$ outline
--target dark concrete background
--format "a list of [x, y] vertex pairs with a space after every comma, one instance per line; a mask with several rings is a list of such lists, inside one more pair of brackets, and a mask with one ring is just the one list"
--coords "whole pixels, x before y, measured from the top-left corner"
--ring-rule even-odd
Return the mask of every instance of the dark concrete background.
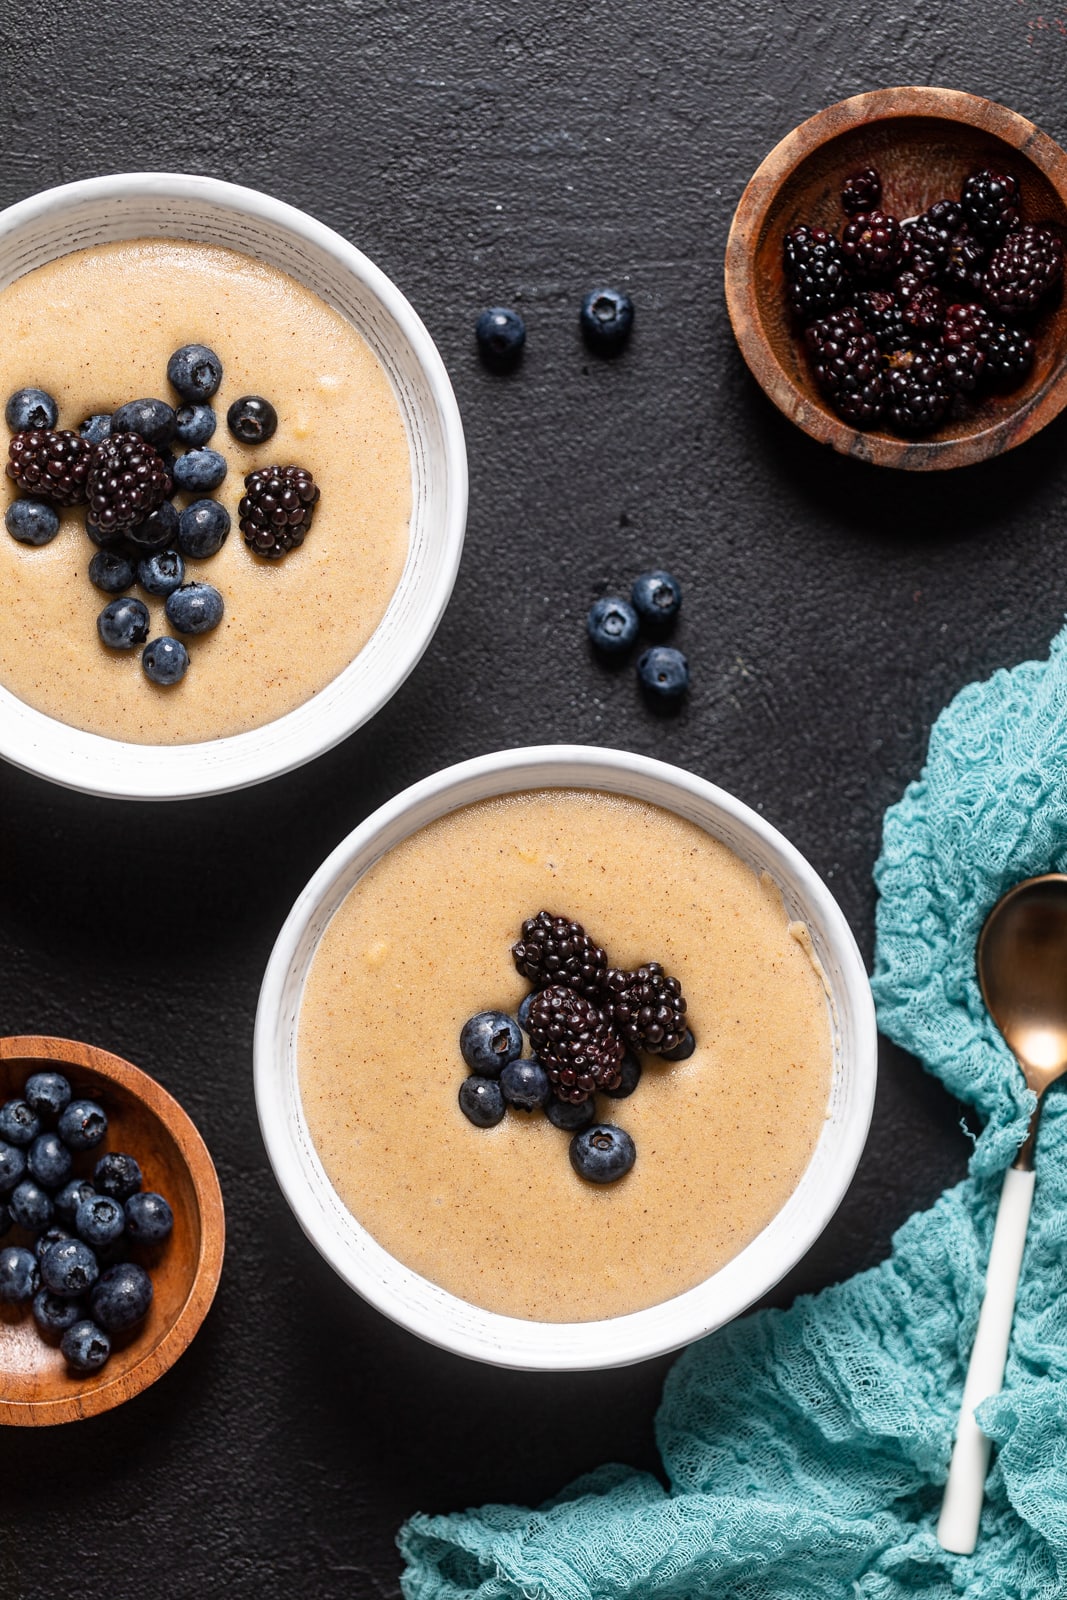
[[[721, 296], [721, 263], [730, 216], [747, 178], [774, 143], [806, 115], [852, 92], [897, 83], [939, 83], [999, 98], [1063, 141], [1067, 10], [1032, 15], [1029, 0], [859, 2], [825, 17], [795, 3], [555, 3], [520, 9], [500, 4], [199, 0], [174, 8], [51, 0], [45, 7], [0, 10], [0, 204], [63, 180], [138, 167], [198, 171], [260, 187], [333, 224], [392, 275], [428, 323], [453, 377], [467, 431], [471, 471], [469, 538], [452, 605], [423, 664], [373, 724], [312, 766], [255, 791], [177, 806], [109, 805], [0, 768], [0, 1031], [72, 1034], [132, 1058], [175, 1092], [201, 1127], [218, 1164], [229, 1214], [228, 1258], [217, 1302], [197, 1341], [169, 1377], [125, 1409], [70, 1428], [0, 1434], [0, 1600], [194, 1595], [356, 1597], [398, 1594], [394, 1530], [405, 1515], [498, 1498], [535, 1501], [606, 1458], [655, 1467], [652, 1420], [666, 1360], [603, 1375], [536, 1377], [468, 1365], [396, 1330], [349, 1292], [304, 1241], [273, 1183], [256, 1130], [249, 1055], [259, 979], [275, 934], [299, 888], [333, 845], [383, 799], [438, 767], [497, 746], [562, 739], [620, 745], [678, 762], [731, 789], [783, 829], [830, 882], [870, 959], [880, 816], [920, 768], [931, 719], [964, 683], [1044, 650], [1063, 617], [1064, 424], [985, 468], [920, 478], [878, 472], [825, 454], [790, 428], [755, 388], [734, 346]], [[897, 1224], [965, 1170], [959, 1107], [910, 1060], [886, 1048], [873, 1134], [853, 1189], [825, 1238], [773, 1297], [777, 1304], [881, 1259]], [[607, 674], [590, 659], [581, 623], [590, 599], [658, 563], [686, 584], [682, 638], [694, 685], [681, 716], [657, 720], [642, 704], [629, 673]], [[576, 333], [579, 296], [604, 279], [629, 288], [638, 307], [632, 347], [615, 363], [589, 359]], [[486, 303], [521, 305], [530, 331], [522, 371], [501, 380], [478, 367], [471, 325]], [[165, 966], [147, 957], [147, 921], [166, 920], [173, 954]]]

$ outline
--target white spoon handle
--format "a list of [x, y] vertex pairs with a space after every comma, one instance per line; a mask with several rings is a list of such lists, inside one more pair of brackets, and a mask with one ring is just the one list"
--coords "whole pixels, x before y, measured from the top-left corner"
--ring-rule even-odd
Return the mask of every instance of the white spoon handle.
[[983, 1302], [963, 1393], [958, 1429], [937, 1530], [938, 1543], [949, 1552], [971, 1554], [976, 1546], [991, 1445], [974, 1419], [974, 1410], [983, 1399], [1000, 1392], [1007, 1357], [1017, 1286], [1024, 1251], [1035, 1180], [1034, 1172], [1011, 1167], [1005, 1175], [990, 1253]]

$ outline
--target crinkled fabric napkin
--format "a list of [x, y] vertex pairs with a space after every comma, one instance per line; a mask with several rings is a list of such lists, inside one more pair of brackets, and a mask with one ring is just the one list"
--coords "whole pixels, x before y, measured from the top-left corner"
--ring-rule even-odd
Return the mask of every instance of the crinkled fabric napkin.
[[1051, 1093], [1038, 1144], [1036, 1193], [1003, 1393], [979, 1411], [996, 1444], [977, 1553], [969, 1558], [943, 1553], [933, 1537], [967, 1362], [974, 1336], [1001, 1177], [1025, 1131], [1032, 1099], [983, 1006], [973, 968], [977, 936], [988, 908], [1011, 883], [1045, 870], [1067, 870], [1067, 630], [1055, 640], [1049, 662], [1029, 663], [964, 690], [936, 722], [923, 775], [887, 815], [876, 879], [880, 890], [874, 986], [881, 1027], [984, 1118], [968, 1179], [900, 1228], [884, 1264], [782, 1311], [755, 1313], [686, 1350], [669, 1374], [656, 1428], [670, 1491], [650, 1476], [617, 1466], [603, 1467], [536, 1511], [499, 1504], [457, 1515], [413, 1517], [400, 1532], [406, 1600], [836, 1600], [945, 1600], [958, 1596], [1021, 1600], [1065, 1600], [1067, 1580], [1067, 1096]]

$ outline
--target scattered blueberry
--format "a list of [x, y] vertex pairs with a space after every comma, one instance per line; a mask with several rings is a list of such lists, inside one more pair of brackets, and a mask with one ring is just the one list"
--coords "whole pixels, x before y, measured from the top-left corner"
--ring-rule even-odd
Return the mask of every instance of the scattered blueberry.
[[620, 1083], [616, 1088], [602, 1090], [605, 1094], [614, 1099], [621, 1099], [630, 1096], [638, 1086], [642, 1073], [642, 1066], [637, 1056], [632, 1051], [626, 1051], [621, 1064], [620, 1073]]
[[97, 619], [98, 634], [103, 644], [109, 648], [127, 650], [144, 642], [148, 633], [150, 619], [148, 610], [144, 603], [136, 598], [122, 597], [112, 601], [102, 610]]
[[21, 1181], [25, 1174], [26, 1162], [25, 1152], [22, 1148], [0, 1140], [0, 1194], [7, 1194]]
[[227, 425], [234, 437], [243, 443], [253, 445], [267, 442], [277, 430], [278, 418], [275, 407], [262, 396], [246, 395], [234, 401], [227, 411]]
[[184, 562], [177, 550], [166, 550], [146, 555], [137, 565], [137, 580], [143, 590], [150, 595], [158, 597], [167, 597], [183, 583], [185, 570]]
[[7, 1202], [14, 1221], [29, 1232], [38, 1233], [47, 1228], [52, 1220], [53, 1212], [52, 1202], [45, 1190], [30, 1178], [25, 1178], [14, 1187]]
[[546, 1104], [546, 1115], [552, 1124], [564, 1131], [573, 1133], [582, 1131], [594, 1123], [596, 1114], [595, 1101], [593, 1096], [579, 1103], [563, 1100], [553, 1095]]
[[141, 657], [142, 668], [150, 681], [161, 687], [170, 687], [181, 681], [189, 667], [189, 656], [185, 645], [179, 640], [164, 635], [157, 638], [146, 645]]
[[43, 1132], [35, 1139], [29, 1148], [27, 1156], [27, 1168], [30, 1176], [45, 1188], [54, 1189], [61, 1187], [68, 1180], [72, 1163], [70, 1151], [56, 1132]]
[[57, 1337], [84, 1318], [84, 1308], [78, 1300], [59, 1296], [46, 1288], [42, 1288], [33, 1296], [32, 1309], [33, 1317], [42, 1334]]
[[622, 348], [630, 335], [634, 316], [633, 302], [626, 293], [610, 288], [598, 288], [589, 292], [581, 302], [580, 320], [582, 331], [589, 346], [600, 353], [610, 353]]
[[7, 400], [5, 408], [5, 419], [12, 432], [42, 429], [54, 429], [58, 418], [58, 408], [54, 399], [39, 388], [27, 387], [16, 391]]
[[28, 1147], [40, 1132], [40, 1120], [37, 1114], [23, 1098], [11, 1098], [0, 1107], [0, 1138], [10, 1144], [22, 1147]]
[[178, 349], [169, 358], [166, 371], [168, 380], [184, 399], [196, 402], [206, 401], [217, 391], [222, 377], [222, 366], [216, 354], [201, 344], [189, 344]]
[[172, 476], [177, 491], [193, 493], [207, 493], [219, 487], [226, 475], [227, 465], [224, 457], [217, 451], [201, 446], [188, 451], [176, 459]]
[[132, 1327], [146, 1315], [153, 1298], [151, 1279], [145, 1269], [135, 1263], [125, 1262], [108, 1267], [101, 1276], [92, 1294], [90, 1306], [93, 1317], [110, 1333], [117, 1333]]
[[89, 1319], [84, 1319], [75, 1323], [62, 1334], [61, 1350], [69, 1365], [76, 1371], [88, 1374], [100, 1370], [109, 1358], [111, 1346], [106, 1332]]
[[42, 1071], [31, 1075], [26, 1082], [23, 1093], [24, 1100], [38, 1115], [58, 1117], [70, 1102], [72, 1090], [68, 1081], [64, 1075], [53, 1071]]
[[504, 1099], [509, 1106], [520, 1110], [531, 1111], [542, 1108], [548, 1100], [552, 1092], [551, 1082], [545, 1069], [536, 1058], [526, 1058], [509, 1062], [501, 1071], [499, 1082]]
[[107, 413], [98, 413], [85, 418], [78, 426], [77, 433], [91, 444], [97, 444], [110, 436], [111, 428], [111, 415]]
[[28, 497], [20, 497], [11, 502], [5, 513], [5, 525], [11, 537], [23, 544], [34, 546], [42, 546], [50, 542], [58, 533], [60, 522], [58, 514], [52, 506], [44, 501]]
[[107, 1118], [102, 1108], [91, 1100], [77, 1100], [70, 1103], [61, 1115], [58, 1124], [58, 1132], [71, 1151], [83, 1151], [94, 1147], [102, 1141], [107, 1131]]
[[118, 595], [130, 587], [134, 580], [134, 569], [129, 559], [117, 551], [100, 548], [90, 561], [88, 572], [91, 583], [101, 591], [111, 595]]
[[630, 1171], [634, 1164], [636, 1152], [632, 1137], [616, 1125], [597, 1124], [575, 1135], [571, 1142], [569, 1153], [572, 1166], [579, 1176], [595, 1183], [603, 1184], [615, 1181]]
[[107, 1194], [95, 1194], [82, 1201], [78, 1208], [75, 1219], [75, 1229], [80, 1239], [95, 1250], [103, 1249], [115, 1242], [125, 1232], [125, 1215], [123, 1207], [119, 1200]]
[[608, 656], [624, 653], [633, 643], [638, 633], [638, 617], [633, 607], [624, 599], [616, 597], [601, 597], [594, 602], [587, 615], [587, 631], [593, 646]]
[[221, 622], [224, 612], [224, 604], [221, 594], [211, 585], [201, 582], [190, 582], [168, 595], [165, 606], [167, 619], [175, 629], [184, 634], [195, 635], [212, 630]]
[[487, 364], [500, 368], [514, 365], [521, 355], [526, 340], [526, 328], [522, 318], [516, 311], [502, 307], [493, 307], [482, 312], [477, 321], [475, 331], [480, 353]]
[[73, 1236], [67, 1229], [53, 1222], [48, 1228], [37, 1236], [34, 1245], [34, 1254], [39, 1263], [45, 1251], [55, 1244], [69, 1240]]
[[520, 1026], [524, 1031], [528, 1031], [529, 1016], [530, 1010], [536, 997], [537, 991], [531, 990], [526, 995], [518, 1008], [517, 1019]]
[[177, 541], [178, 547], [188, 559], [204, 559], [214, 555], [222, 547], [230, 530], [230, 517], [225, 507], [215, 500], [201, 499], [192, 503], [180, 515]]
[[497, 1080], [473, 1074], [461, 1082], [458, 1099], [461, 1110], [471, 1123], [480, 1128], [487, 1128], [497, 1125], [505, 1115], [506, 1105], [500, 1084]]
[[197, 447], [205, 445], [215, 432], [217, 421], [215, 411], [208, 405], [188, 402], [177, 408], [175, 415], [176, 419], [175, 439], [187, 447]]
[[141, 1190], [143, 1183], [142, 1171], [136, 1159], [127, 1153], [115, 1151], [104, 1154], [97, 1162], [93, 1174], [93, 1182], [97, 1192], [123, 1202], [133, 1194]]
[[31, 1301], [40, 1286], [40, 1270], [36, 1259], [28, 1249], [16, 1246], [0, 1248], [0, 1301], [16, 1304], [25, 1304]]
[[638, 660], [637, 669], [640, 683], [649, 695], [659, 700], [672, 701], [679, 699], [686, 692], [689, 682], [689, 672], [686, 657], [677, 649], [667, 646], [654, 646], [644, 652]]
[[[168, 1238], [173, 1228], [173, 1213], [166, 1199], [158, 1193], [149, 1191], [132, 1194], [125, 1202], [125, 1221], [126, 1231], [133, 1240], [145, 1243], [158, 1243]], [[468, 1081], [487, 1084], [492, 1080], [477, 1078]]]
[[660, 1052], [662, 1059], [674, 1062], [686, 1060], [694, 1053], [696, 1041], [691, 1030], [687, 1029], [682, 1039], [672, 1050]]
[[670, 574], [660, 569], [640, 574], [632, 586], [631, 598], [634, 608], [643, 620], [654, 625], [662, 625], [673, 620], [677, 616], [681, 603], [682, 595], [680, 583]]
[[155, 553], [173, 545], [177, 538], [179, 526], [179, 514], [172, 502], [165, 500], [144, 520], [128, 531], [127, 538], [137, 551], [143, 554]]
[[80, 1239], [69, 1238], [52, 1245], [41, 1254], [40, 1265], [42, 1284], [56, 1294], [71, 1297], [87, 1293], [98, 1280], [99, 1266], [94, 1251]]
[[475, 1015], [464, 1024], [460, 1037], [460, 1049], [464, 1060], [471, 1071], [482, 1076], [498, 1078], [503, 1067], [520, 1056], [522, 1048], [522, 1035], [516, 1022], [508, 1015], [495, 1011], [485, 1011]]
[[165, 448], [175, 436], [176, 426], [175, 410], [164, 400], [153, 398], [142, 398], [125, 403], [112, 414], [110, 421], [111, 430], [114, 434], [129, 432], [136, 434], [157, 449]]
[[77, 1210], [83, 1200], [91, 1198], [96, 1192], [91, 1182], [83, 1178], [76, 1178], [69, 1181], [54, 1198], [54, 1212], [67, 1227], [74, 1228]]

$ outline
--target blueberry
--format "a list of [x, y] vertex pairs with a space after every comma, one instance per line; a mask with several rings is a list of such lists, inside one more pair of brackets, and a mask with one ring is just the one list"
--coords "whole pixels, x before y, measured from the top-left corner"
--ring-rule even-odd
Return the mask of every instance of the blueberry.
[[224, 612], [224, 603], [220, 592], [209, 584], [201, 582], [189, 582], [170, 594], [166, 601], [165, 608], [167, 619], [176, 630], [186, 635], [197, 635], [214, 629], [221, 622]]
[[693, 1033], [688, 1028], [682, 1039], [672, 1050], [660, 1052], [661, 1059], [674, 1062], [688, 1059], [694, 1052], [696, 1043]]
[[110, 413], [98, 413], [85, 418], [78, 426], [77, 433], [91, 444], [97, 444], [110, 436], [112, 419]]
[[639, 680], [644, 690], [654, 699], [673, 702], [685, 694], [689, 683], [689, 672], [686, 657], [677, 649], [667, 646], [655, 646], [643, 652], [638, 660], [637, 667]]
[[25, 1304], [31, 1301], [40, 1286], [40, 1270], [36, 1259], [28, 1249], [15, 1246], [0, 1248], [0, 1301], [16, 1304]]
[[150, 681], [160, 687], [170, 687], [181, 681], [189, 667], [189, 657], [186, 646], [180, 641], [164, 634], [146, 645], [141, 657], [142, 668]]
[[58, 532], [60, 524], [58, 513], [48, 502], [27, 497], [20, 497], [11, 502], [5, 513], [5, 525], [10, 535], [20, 543], [33, 546], [42, 546], [50, 542]]
[[144, 556], [139, 562], [137, 568], [137, 579], [144, 592], [157, 597], [167, 597], [183, 583], [185, 570], [184, 562], [177, 550], [166, 550]]
[[33, 1297], [32, 1312], [39, 1331], [43, 1334], [57, 1337], [84, 1318], [84, 1306], [77, 1300], [55, 1295], [52, 1291], [42, 1287]]
[[25, 1152], [22, 1148], [0, 1140], [0, 1194], [7, 1194], [21, 1181], [25, 1174], [26, 1162]]
[[128, 650], [145, 641], [148, 633], [150, 618], [148, 610], [142, 601], [129, 597], [122, 597], [112, 601], [102, 610], [97, 619], [98, 634], [103, 644], [112, 649]]
[[497, 1125], [505, 1115], [506, 1105], [499, 1082], [493, 1079], [473, 1074], [461, 1083], [458, 1097], [461, 1110], [471, 1123], [480, 1128], [487, 1128]]
[[634, 315], [633, 302], [626, 293], [610, 288], [598, 288], [589, 292], [581, 302], [580, 321], [583, 334], [590, 347], [600, 353], [609, 353], [620, 350], [630, 336]]
[[624, 599], [616, 597], [602, 597], [594, 602], [587, 615], [587, 631], [593, 646], [608, 656], [622, 654], [633, 644], [638, 632], [638, 617], [632, 606]]
[[179, 514], [173, 503], [165, 500], [144, 520], [128, 531], [127, 537], [131, 545], [141, 554], [155, 553], [173, 545], [177, 538], [179, 526]]
[[265, 442], [273, 436], [277, 429], [278, 417], [274, 406], [262, 396], [246, 395], [234, 401], [227, 411], [227, 425], [233, 436], [243, 443], [253, 445]]
[[605, 1094], [614, 1099], [621, 1099], [630, 1096], [638, 1086], [642, 1073], [642, 1067], [638, 1057], [628, 1050], [623, 1057], [620, 1069], [620, 1083], [616, 1088], [602, 1090]]
[[38, 1233], [49, 1227], [53, 1214], [53, 1205], [45, 1190], [32, 1179], [27, 1177], [20, 1181], [11, 1192], [8, 1204], [13, 1220], [29, 1232]]
[[27, 387], [14, 392], [6, 402], [5, 419], [10, 429], [14, 432], [41, 429], [54, 429], [58, 418], [58, 408], [54, 399], [39, 388]]
[[0, 1238], [4, 1237], [13, 1225], [13, 1221], [8, 1206], [0, 1201]]
[[115, 434], [128, 432], [136, 434], [157, 449], [165, 448], [175, 436], [176, 426], [175, 410], [165, 401], [154, 398], [142, 398], [125, 403], [111, 415], [111, 432]]
[[518, 1023], [524, 1031], [528, 1031], [529, 1015], [531, 1008], [536, 997], [537, 991], [531, 990], [524, 998], [518, 1009], [517, 1016]]
[[27, 1148], [40, 1132], [40, 1118], [23, 1098], [11, 1098], [0, 1107], [0, 1138], [11, 1144]]
[[96, 1192], [91, 1182], [83, 1178], [76, 1178], [69, 1181], [54, 1197], [54, 1212], [67, 1227], [74, 1228], [77, 1210], [82, 1201], [92, 1197]]
[[213, 556], [222, 547], [230, 530], [230, 517], [226, 508], [216, 501], [208, 499], [194, 501], [180, 514], [177, 544], [184, 556], [193, 559], [203, 559]]
[[39, 1263], [45, 1251], [55, 1244], [69, 1240], [73, 1235], [65, 1228], [54, 1223], [43, 1232], [38, 1235], [34, 1244], [34, 1254]]
[[132, 1327], [145, 1316], [151, 1304], [153, 1295], [151, 1280], [145, 1269], [131, 1261], [108, 1267], [101, 1276], [92, 1294], [90, 1307], [93, 1316], [108, 1332], [117, 1333]]
[[125, 1213], [119, 1200], [107, 1194], [96, 1194], [82, 1201], [78, 1208], [75, 1219], [75, 1229], [80, 1239], [87, 1245], [96, 1250], [105, 1248], [115, 1242], [125, 1231]]
[[553, 1090], [547, 1073], [537, 1058], [527, 1058], [509, 1062], [501, 1071], [499, 1081], [504, 1100], [513, 1108], [528, 1111], [539, 1109], [545, 1106]]
[[469, 1069], [480, 1076], [498, 1078], [503, 1067], [520, 1056], [522, 1048], [522, 1035], [515, 1021], [508, 1015], [495, 1011], [485, 1011], [475, 1015], [464, 1024], [460, 1037], [460, 1050]]
[[680, 608], [682, 596], [681, 586], [671, 574], [661, 570], [654, 570], [641, 574], [634, 582], [631, 593], [633, 605], [640, 617], [648, 623], [662, 625], [671, 621], [676, 617]]
[[206, 401], [217, 391], [222, 377], [222, 366], [216, 354], [208, 348], [200, 344], [190, 344], [179, 348], [169, 358], [166, 371], [168, 380], [184, 399], [196, 402]]
[[488, 365], [502, 368], [514, 365], [521, 355], [525, 343], [526, 329], [522, 318], [516, 311], [502, 307], [493, 307], [484, 311], [477, 320], [475, 331], [480, 353]]
[[122, 1202], [142, 1189], [143, 1177], [141, 1169], [135, 1158], [123, 1152], [109, 1152], [101, 1157], [94, 1168], [93, 1181], [97, 1192]]
[[59, 1118], [58, 1133], [72, 1151], [83, 1151], [94, 1147], [102, 1141], [107, 1131], [107, 1118], [102, 1108], [96, 1103], [89, 1100], [77, 1100], [70, 1103]]
[[28, 1149], [27, 1166], [30, 1176], [44, 1187], [56, 1190], [68, 1181], [71, 1167], [71, 1153], [56, 1132], [46, 1132], [39, 1135]]
[[61, 1296], [72, 1297], [87, 1293], [99, 1278], [99, 1265], [92, 1249], [79, 1238], [67, 1238], [45, 1249], [40, 1258], [41, 1279], [44, 1287]]
[[571, 1141], [569, 1152], [572, 1166], [579, 1176], [594, 1183], [603, 1184], [615, 1181], [630, 1171], [634, 1164], [636, 1152], [632, 1138], [623, 1130], [614, 1125], [596, 1124], [584, 1131], [576, 1134]]
[[58, 1117], [71, 1101], [71, 1086], [65, 1076], [55, 1071], [42, 1071], [31, 1075], [25, 1083], [24, 1098], [28, 1105], [40, 1116]]
[[[132, 1194], [125, 1202], [125, 1224], [128, 1235], [136, 1241], [146, 1243], [158, 1243], [169, 1237], [173, 1227], [173, 1213], [166, 1199], [158, 1193], [149, 1191]], [[468, 1080], [479, 1083], [489, 1083], [491, 1080], [477, 1079]]]
[[134, 580], [133, 566], [127, 556], [120, 554], [117, 550], [99, 549], [90, 561], [88, 572], [90, 582], [103, 592], [113, 595], [118, 595], [131, 586]]
[[546, 1115], [552, 1124], [564, 1131], [572, 1133], [582, 1131], [594, 1122], [596, 1114], [595, 1100], [593, 1096], [577, 1104], [572, 1102], [560, 1099], [554, 1095], [546, 1103]]
[[110, 1340], [106, 1332], [89, 1319], [84, 1319], [75, 1323], [63, 1333], [60, 1347], [65, 1358], [73, 1370], [84, 1373], [94, 1373], [104, 1366], [110, 1355]]
[[174, 488], [179, 491], [193, 493], [206, 493], [218, 488], [226, 477], [227, 465], [224, 457], [217, 451], [203, 447], [190, 450], [176, 459], [173, 474]]
[[213, 435], [217, 425], [216, 413], [209, 405], [187, 402], [176, 409], [176, 424], [175, 437], [178, 442], [188, 447], [198, 447], [206, 444]]

